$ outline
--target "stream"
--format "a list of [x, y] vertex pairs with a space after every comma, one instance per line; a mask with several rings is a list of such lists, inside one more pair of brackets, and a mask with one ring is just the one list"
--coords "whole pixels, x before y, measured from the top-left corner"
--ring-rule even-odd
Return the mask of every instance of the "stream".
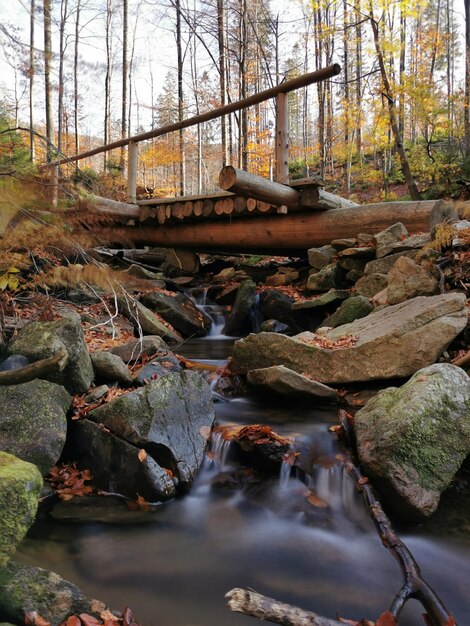
[[[349, 619], [374, 618], [387, 608], [403, 582], [398, 566], [382, 544], [352, 481], [334, 459], [339, 450], [327, 427], [336, 421], [334, 409], [324, 410], [274, 403], [262, 403], [254, 397], [242, 397], [215, 403], [218, 422], [245, 424], [261, 423], [271, 425], [279, 434], [292, 435], [311, 453], [311, 478], [306, 486], [284, 465], [278, 478], [259, 484], [234, 485], [231, 489], [211, 489], [211, 482], [232, 466], [227, 456], [227, 445], [216, 439], [190, 494], [160, 506], [150, 514], [152, 521], [144, 524], [118, 525], [92, 523], [68, 524], [49, 519], [39, 520], [19, 549], [17, 561], [51, 569], [78, 585], [88, 596], [97, 598], [118, 609], [131, 606], [137, 620], [146, 626], [245, 626], [257, 624], [253, 618], [230, 612], [225, 605], [224, 594], [234, 587], [249, 587], [261, 593], [332, 618], [338, 615]], [[422, 569], [424, 577], [438, 593], [461, 626], [469, 625], [470, 542], [432, 535], [421, 526], [411, 533], [401, 533]], [[187, 341], [178, 351], [188, 358], [217, 362], [229, 356], [233, 340], [222, 337], [220, 319], [209, 337]], [[400, 621], [400, 626], [416, 626], [423, 623], [421, 604], [409, 602]], [[313, 516], [305, 514], [306, 494], [310, 490], [329, 505], [328, 509], [311, 506]]]

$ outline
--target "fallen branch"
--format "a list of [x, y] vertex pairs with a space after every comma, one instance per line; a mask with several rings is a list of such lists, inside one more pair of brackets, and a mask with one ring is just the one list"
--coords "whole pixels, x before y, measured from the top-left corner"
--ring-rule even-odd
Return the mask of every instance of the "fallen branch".
[[231, 611], [240, 612], [260, 619], [269, 621], [286, 626], [344, 626], [344, 622], [333, 620], [320, 616], [315, 613], [303, 610], [298, 607], [280, 602], [276, 600], [246, 589], [235, 588], [226, 593], [227, 604]]
[[349, 473], [353, 477], [369, 508], [370, 515], [374, 522], [384, 546], [394, 557], [397, 561], [403, 574], [404, 584], [395, 597], [390, 608], [390, 612], [397, 622], [400, 614], [404, 606], [409, 599], [417, 599], [426, 611], [426, 625], [431, 626], [457, 626], [456, 622], [437, 595], [422, 577], [420, 569], [411, 552], [402, 540], [398, 537], [367, 479], [362, 472], [356, 454], [356, 447], [355, 436], [351, 424], [350, 416], [343, 410], [339, 410], [339, 417], [345, 436], [347, 444], [351, 452], [352, 460], [347, 466]]
[[19, 369], [8, 371], [0, 371], [0, 385], [9, 385], [25, 383], [37, 378], [43, 379], [47, 376], [57, 373], [63, 370], [67, 363], [68, 359], [68, 354], [64, 349], [53, 356], [33, 363]]

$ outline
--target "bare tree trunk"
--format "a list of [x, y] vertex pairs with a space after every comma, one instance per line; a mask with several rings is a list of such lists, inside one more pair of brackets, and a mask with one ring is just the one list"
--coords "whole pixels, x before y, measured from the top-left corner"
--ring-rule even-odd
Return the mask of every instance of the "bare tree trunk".
[[[110, 99], [111, 77], [111, 29], [112, 9], [111, 0], [107, 0], [105, 25], [106, 59], [105, 87], [104, 120], [104, 145], [110, 142]], [[107, 152], [103, 152], [103, 167], [106, 172], [107, 165]]]
[[51, 0], [43, 0], [44, 24], [44, 66], [45, 88], [46, 137], [48, 142], [47, 151], [47, 161], [50, 162], [54, 159], [54, 152], [53, 148], [54, 142], [54, 128], [53, 119], [52, 96], [51, 71], [52, 54], [51, 31]]
[[470, 0], [464, 0], [465, 14], [465, 84], [464, 107], [464, 149], [466, 157], [470, 155]]
[[346, 0], [343, 0], [344, 21], [343, 22], [343, 65], [344, 87], [344, 142], [345, 146], [344, 169], [345, 193], [348, 198], [350, 191], [349, 145], [350, 139], [350, 117], [349, 113], [350, 109], [349, 102], [350, 95], [349, 92], [349, 66], [348, 33], [348, 4]]
[[58, 76], [59, 80], [58, 101], [58, 134], [57, 145], [59, 154], [62, 155], [63, 151], [63, 135], [64, 101], [64, 65], [66, 41], [65, 40], [65, 32], [68, 8], [68, 0], [61, 0], [60, 7], [59, 41], [59, 67]]
[[[79, 97], [78, 74], [78, 65], [79, 57], [78, 53], [79, 47], [80, 20], [81, 0], [77, 0], [76, 8], [75, 31], [74, 61], [74, 68], [73, 72], [74, 76], [74, 125], [75, 147], [75, 153], [78, 154], [80, 150], [79, 121], [78, 111]], [[78, 161], [76, 164], [76, 170], [78, 173]]]
[[[239, 36], [240, 40], [239, 53], [239, 70], [240, 92], [240, 99], [246, 98], [247, 94], [246, 60], [248, 39], [247, 24], [247, 0], [239, 0], [240, 13], [239, 20]], [[247, 170], [248, 166], [248, 154], [247, 150], [248, 132], [248, 113], [246, 108], [239, 112], [240, 119], [239, 132], [239, 161], [241, 169]]]
[[[123, 0], [123, 26], [122, 57], [122, 102], [121, 125], [121, 138], [124, 139], [127, 135], [127, 107], [128, 85], [128, 74], [129, 70], [128, 65], [128, 0]], [[120, 166], [122, 171], [124, 170], [125, 160], [125, 147], [123, 146], [120, 153]]]
[[[226, 105], [226, 62], [225, 25], [225, 15], [224, 0], [217, 0], [217, 34], [219, 58], [219, 73], [220, 95], [221, 106]], [[229, 162], [227, 147], [227, 125], [225, 115], [221, 119], [221, 146], [223, 166]]]
[[34, 132], [34, 78], [35, 70], [34, 47], [34, 37], [35, 15], [35, 0], [31, 0], [30, 7], [30, 39], [29, 62], [29, 115], [30, 119], [29, 123], [30, 129], [30, 161], [34, 162], [35, 155]]
[[404, 148], [398, 125], [397, 113], [392, 91], [385, 64], [384, 57], [380, 42], [378, 22], [374, 19], [372, 2], [370, 2], [370, 18], [373, 34], [375, 47], [380, 69], [384, 91], [384, 95], [387, 100], [391, 130], [393, 134], [396, 148], [401, 164], [401, 168], [411, 196], [412, 200], [420, 200], [421, 197], [411, 171], [407, 157]]
[[399, 97], [398, 116], [399, 120], [398, 121], [400, 136], [404, 136], [405, 105], [405, 95], [404, 97], [405, 90], [404, 85], [406, 54], [406, 15], [404, 6], [402, 5], [400, 15], [400, 50], [399, 73], [399, 78], [400, 90]]
[[356, 108], [358, 118], [356, 124], [356, 147], [357, 157], [360, 162], [362, 161], [362, 43], [361, 0], [355, 0], [356, 22], [356, 77]]
[[[183, 81], [183, 57], [182, 50], [181, 27], [181, 11], [180, 0], [175, 0], [176, 18], [176, 33], [177, 55], [177, 71], [178, 93], [178, 120], [181, 122], [184, 118], [184, 104]], [[185, 160], [184, 137], [184, 133], [183, 129], [179, 129], [179, 156], [180, 162], [179, 166], [180, 180], [179, 191], [181, 196], [185, 195]]]

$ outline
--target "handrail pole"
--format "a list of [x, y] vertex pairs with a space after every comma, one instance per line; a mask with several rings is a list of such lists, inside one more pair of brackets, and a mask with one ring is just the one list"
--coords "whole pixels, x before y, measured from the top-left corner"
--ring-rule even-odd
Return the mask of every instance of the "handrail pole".
[[195, 116], [182, 121], [171, 124], [101, 146], [83, 153], [55, 161], [53, 165], [58, 165], [73, 162], [124, 146], [154, 138], [176, 131], [212, 120], [259, 103], [277, 96], [279, 94], [286, 94], [296, 89], [326, 80], [335, 76], [341, 72], [340, 64], [334, 64], [310, 73], [291, 79], [262, 92], [250, 96], [244, 99]]
[[139, 148], [138, 143], [130, 142], [128, 145], [128, 150], [127, 187], [128, 201], [135, 204], [137, 200], [137, 180], [138, 160]]

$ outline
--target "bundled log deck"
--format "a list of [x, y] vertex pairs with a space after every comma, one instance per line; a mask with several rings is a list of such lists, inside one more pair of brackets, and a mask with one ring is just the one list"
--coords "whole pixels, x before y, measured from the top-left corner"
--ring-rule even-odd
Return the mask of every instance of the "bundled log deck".
[[355, 237], [359, 232], [376, 233], [398, 222], [402, 222], [410, 232], [428, 232], [437, 223], [458, 217], [455, 208], [441, 200], [382, 203], [319, 211], [296, 212], [285, 215], [267, 214], [255, 219], [245, 216], [232, 220], [230, 215], [221, 214], [220, 219], [208, 219], [160, 226], [156, 220], [134, 225], [101, 229], [99, 233], [102, 240], [109, 243], [188, 248], [198, 250], [228, 250], [248, 252], [305, 250], [310, 247], [327, 244], [334, 238]]

